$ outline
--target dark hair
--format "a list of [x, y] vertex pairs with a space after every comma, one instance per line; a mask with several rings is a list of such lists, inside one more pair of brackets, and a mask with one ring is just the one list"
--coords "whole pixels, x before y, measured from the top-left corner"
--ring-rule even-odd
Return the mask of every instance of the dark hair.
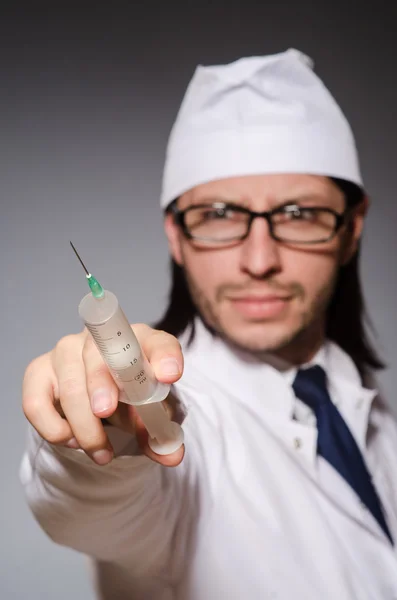
[[[368, 335], [368, 328], [374, 335], [374, 329], [366, 310], [359, 273], [359, 267], [360, 247], [354, 256], [347, 265], [341, 267], [339, 273], [334, 293], [327, 310], [326, 334], [328, 338], [336, 343], [352, 358], [362, 377], [366, 375], [372, 370], [383, 369], [385, 365], [372, 345]], [[197, 314], [197, 309], [192, 300], [186, 281], [184, 271], [176, 262], [171, 259], [171, 286], [168, 306], [162, 318], [153, 326], [168, 332], [175, 336], [179, 336], [190, 324], [191, 330], [189, 342], [194, 338], [194, 318]], [[363, 201], [364, 197], [364, 192], [359, 186], [351, 182], [337, 178], [330, 178], [344, 193], [348, 206], [353, 206]]]

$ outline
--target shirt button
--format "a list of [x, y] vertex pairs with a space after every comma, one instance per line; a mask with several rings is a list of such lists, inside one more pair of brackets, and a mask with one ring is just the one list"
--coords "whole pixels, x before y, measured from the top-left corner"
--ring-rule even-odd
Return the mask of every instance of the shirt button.
[[295, 437], [293, 443], [294, 441], [294, 448], [296, 449], [300, 449], [302, 446], [302, 442], [301, 438], [297, 437]]

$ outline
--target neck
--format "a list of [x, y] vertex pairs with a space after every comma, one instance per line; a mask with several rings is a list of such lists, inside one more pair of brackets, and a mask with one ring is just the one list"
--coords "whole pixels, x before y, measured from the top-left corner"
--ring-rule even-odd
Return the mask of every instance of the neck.
[[300, 332], [283, 346], [270, 350], [254, 351], [238, 344], [208, 325], [202, 317], [199, 317], [199, 322], [214, 336], [218, 336], [231, 348], [241, 354], [250, 357], [256, 361], [267, 362], [274, 360], [282, 367], [288, 368], [292, 366], [298, 366], [310, 362], [323, 345], [326, 339], [325, 326], [324, 319], [320, 319]]
[[326, 339], [325, 326], [323, 319], [321, 319], [296, 335], [289, 343], [273, 352], [274, 355], [292, 365], [298, 366], [310, 362], [323, 345]]

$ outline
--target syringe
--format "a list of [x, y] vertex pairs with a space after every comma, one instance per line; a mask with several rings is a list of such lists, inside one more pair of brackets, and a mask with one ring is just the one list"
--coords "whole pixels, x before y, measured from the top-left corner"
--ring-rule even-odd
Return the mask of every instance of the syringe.
[[168, 395], [170, 390], [170, 385], [159, 382], [155, 378], [152, 367], [143, 353], [138, 341], [114, 293], [104, 290], [97, 280], [89, 273], [71, 241], [70, 243], [75, 253], [86, 273], [86, 277], [91, 291], [81, 301], [78, 308], [79, 314], [90, 332], [97, 347], [121, 392], [118, 399], [134, 406], [149, 434], [148, 442], [151, 449], [157, 454], [164, 455], [174, 452], [183, 444], [184, 438], [183, 430], [179, 424], [170, 420], [162, 402]]

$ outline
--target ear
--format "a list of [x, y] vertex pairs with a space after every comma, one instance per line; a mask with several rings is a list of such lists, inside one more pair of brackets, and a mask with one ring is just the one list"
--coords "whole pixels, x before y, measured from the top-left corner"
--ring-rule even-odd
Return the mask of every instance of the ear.
[[353, 209], [348, 219], [346, 226], [347, 229], [346, 234], [346, 241], [342, 253], [341, 265], [343, 266], [347, 264], [355, 254], [357, 252], [359, 243], [362, 236], [364, 226], [364, 222], [369, 206], [369, 199], [366, 195], [363, 200], [355, 207]]
[[178, 226], [175, 222], [172, 214], [166, 213], [164, 221], [164, 227], [165, 231], [168, 241], [168, 246], [171, 254], [174, 260], [177, 264], [181, 266], [183, 262], [181, 246], [181, 233]]

